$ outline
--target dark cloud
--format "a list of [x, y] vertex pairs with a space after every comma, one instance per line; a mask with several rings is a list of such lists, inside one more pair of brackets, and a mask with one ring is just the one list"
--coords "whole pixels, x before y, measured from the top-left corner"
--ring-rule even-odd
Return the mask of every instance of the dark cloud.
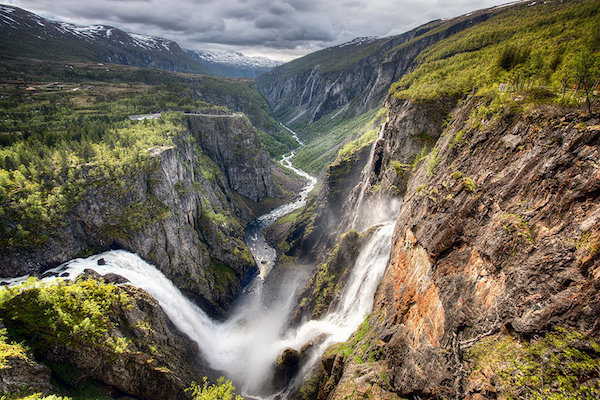
[[478, 9], [502, 3], [502, 0], [344, 0], [171, 0], [96, 0], [92, 1], [72, 0], [1, 0], [47, 17], [79, 24], [101, 23], [114, 26], [127, 31], [164, 37], [175, 40], [183, 47], [197, 49], [220, 49], [239, 50], [251, 55], [261, 54], [286, 59], [350, 40], [359, 36], [381, 36], [402, 33], [432, 19], [450, 17]]

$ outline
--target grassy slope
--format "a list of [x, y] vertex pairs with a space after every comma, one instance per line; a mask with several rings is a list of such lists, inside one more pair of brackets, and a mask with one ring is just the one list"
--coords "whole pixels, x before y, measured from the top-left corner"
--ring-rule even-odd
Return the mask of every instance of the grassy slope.
[[371, 110], [353, 118], [340, 120], [331, 120], [327, 117], [323, 118], [310, 127], [312, 135], [308, 137], [310, 141], [305, 147], [299, 149], [294, 159], [294, 164], [312, 174], [319, 174], [324, 167], [335, 159], [341, 149], [351, 141], [364, 136], [363, 141], [367, 144], [372, 143], [377, 136], [377, 125], [380, 118], [375, 118], [378, 110]]
[[[555, 88], [559, 85], [561, 68], [578, 53], [585, 49], [598, 53], [600, 49], [600, 2], [596, 0], [583, 1], [549, 1], [532, 4], [526, 3], [500, 9], [497, 15], [488, 20], [456, 34], [431, 46], [417, 58], [422, 65], [393, 85], [390, 91], [393, 95], [400, 98], [429, 99], [443, 96], [467, 94], [475, 88], [481, 93], [496, 91], [499, 83], [512, 83], [514, 88], [520, 85], [527, 87], [541, 86]], [[522, 55], [506, 62], [506, 56], [512, 51]]]

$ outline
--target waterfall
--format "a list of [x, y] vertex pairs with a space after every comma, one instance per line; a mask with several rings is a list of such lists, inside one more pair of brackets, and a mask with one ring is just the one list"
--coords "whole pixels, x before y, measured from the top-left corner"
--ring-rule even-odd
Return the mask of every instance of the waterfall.
[[[337, 306], [320, 320], [311, 320], [296, 328], [285, 328], [296, 299], [293, 295], [306, 280], [296, 270], [284, 279], [279, 279], [277, 287], [271, 288], [262, 283], [274, 264], [275, 250], [266, 245], [262, 231], [278, 218], [304, 205], [307, 195], [316, 183], [316, 179], [290, 164], [294, 152], [282, 157], [281, 163], [307, 179], [307, 184], [295, 200], [276, 209], [254, 220], [245, 231], [248, 245], [261, 269], [261, 273], [242, 294], [227, 321], [213, 321], [205, 312], [184, 296], [174, 284], [157, 269], [135, 254], [122, 250], [110, 251], [83, 259], [75, 259], [51, 270], [55, 277], [43, 278], [42, 282], [63, 278], [74, 279], [86, 269], [91, 269], [101, 274], [114, 273], [125, 277], [133, 285], [145, 290], [153, 296], [176, 327], [196, 342], [210, 367], [225, 374], [230, 379], [247, 395], [254, 397], [264, 395], [264, 388], [268, 386], [271, 369], [277, 357], [288, 347], [298, 349], [312, 340], [321, 340], [311, 351], [309, 361], [299, 375], [301, 379], [319, 359], [329, 344], [347, 340], [372, 309], [375, 290], [384, 273], [390, 253], [393, 224], [389, 222], [379, 226], [367, 242], [362, 247]], [[20, 280], [14, 279], [8, 283], [15, 284]], [[291, 130], [298, 143], [302, 143]]]
[[355, 213], [352, 223], [350, 225], [350, 229], [360, 230], [359, 223], [362, 218], [361, 210], [365, 194], [370, 185], [369, 183], [371, 174], [373, 167], [374, 156], [377, 143], [382, 139], [386, 127], [389, 120], [389, 115], [386, 122], [381, 125], [377, 139], [373, 143], [372, 147], [371, 147], [368, 161], [363, 170], [361, 176], [361, 180], [358, 186], [359, 194], [356, 204], [354, 205]]
[[[196, 342], [211, 368], [222, 371], [248, 394], [260, 392], [272, 366], [279, 354], [288, 347], [299, 349], [305, 344], [326, 334], [326, 337], [311, 354], [311, 364], [318, 360], [328, 345], [347, 340], [358, 327], [372, 308], [374, 292], [383, 275], [390, 253], [393, 224], [389, 223], [381, 226], [363, 246], [337, 307], [320, 320], [311, 320], [296, 328], [284, 330], [287, 320], [295, 299], [289, 294], [295, 292], [302, 280], [294, 278], [279, 287], [267, 306], [263, 300], [260, 291], [248, 291], [239, 303], [230, 318], [223, 322], [213, 320], [197, 306], [183, 295], [177, 287], [156, 268], [133, 253], [122, 250], [113, 250], [83, 259], [75, 259], [49, 271], [72, 280], [86, 269], [91, 269], [101, 274], [114, 273], [125, 277], [133, 285], [145, 290], [155, 298], [175, 326]], [[103, 265], [97, 265], [100, 259], [104, 260]]]

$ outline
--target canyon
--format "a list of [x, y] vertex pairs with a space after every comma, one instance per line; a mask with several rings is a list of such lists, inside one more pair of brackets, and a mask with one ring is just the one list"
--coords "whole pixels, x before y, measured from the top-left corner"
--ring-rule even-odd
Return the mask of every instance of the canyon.
[[[26, 358], [13, 356], [0, 371], [0, 389], [12, 394], [30, 381], [44, 393], [52, 393], [57, 380], [73, 386], [90, 378], [115, 394], [151, 399], [190, 398], [189, 384], [224, 375], [248, 398], [315, 399], [492, 399], [555, 396], [590, 399], [600, 395], [600, 299], [600, 119], [595, 96], [591, 113], [584, 109], [581, 94], [574, 88], [569, 104], [561, 94], [545, 69], [524, 88], [493, 79], [512, 79], [520, 67], [502, 72], [501, 66], [479, 67], [489, 75], [470, 76], [465, 91], [455, 70], [457, 86], [438, 88], [450, 73], [442, 68], [453, 56], [496, 59], [517, 40], [496, 27], [517, 15], [549, 15], [531, 29], [560, 23], [564, 15], [588, 23], [599, 14], [597, 1], [566, 2], [520, 2], [430, 23], [401, 35], [383, 39], [362, 38], [280, 65], [256, 78], [256, 90], [265, 98], [291, 148], [275, 161], [267, 152], [264, 131], [239, 110], [186, 111], [177, 113], [181, 130], [172, 137], [173, 144], [146, 149], [151, 162], [112, 181], [88, 179], [86, 190], [42, 245], [0, 250], [0, 275], [8, 286], [0, 330], [30, 345]], [[98, 290], [111, 298], [102, 339], [123, 338], [107, 347], [94, 336], [78, 336], [85, 323], [80, 320], [64, 340], [36, 332], [20, 308], [38, 312], [27, 296], [43, 292], [30, 281], [21, 292], [10, 288], [27, 273], [68, 293]], [[348, 131], [316, 178], [305, 172], [294, 157], [350, 120], [368, 114], [359, 131]], [[76, 373], [59, 375], [63, 363]], [[419, 87], [421, 75], [432, 81]]]

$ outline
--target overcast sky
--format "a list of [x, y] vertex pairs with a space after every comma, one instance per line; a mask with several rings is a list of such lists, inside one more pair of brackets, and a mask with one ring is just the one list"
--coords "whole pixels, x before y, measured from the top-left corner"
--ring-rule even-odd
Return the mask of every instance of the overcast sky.
[[93, 24], [104, 24], [114, 26], [126, 31], [162, 37], [177, 41], [183, 48], [236, 50], [250, 56], [259, 55], [286, 61], [319, 49], [335, 45], [363, 36], [387, 36], [401, 33], [433, 19], [454, 17], [471, 11], [505, 3], [509, 0], [2, 0], [1, 2], [17, 6], [48, 18], [84, 25]]

